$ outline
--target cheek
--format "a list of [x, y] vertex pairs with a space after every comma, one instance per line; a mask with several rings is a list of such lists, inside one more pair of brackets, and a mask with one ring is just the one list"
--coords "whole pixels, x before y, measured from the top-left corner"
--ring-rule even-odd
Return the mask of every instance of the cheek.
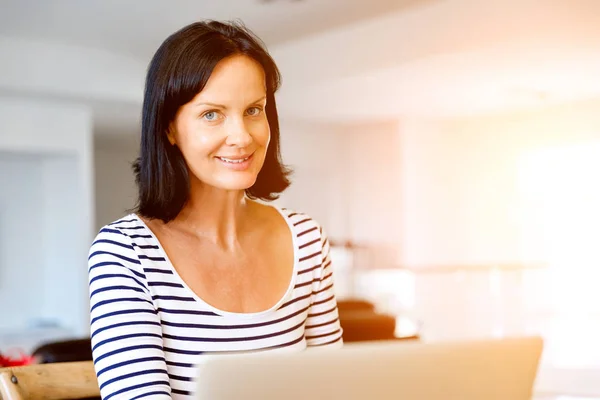
[[221, 138], [216, 135], [204, 134], [201, 133], [195, 137], [195, 147], [200, 151], [211, 152], [217, 149], [221, 146], [222, 142]]
[[182, 143], [185, 148], [184, 154], [188, 157], [195, 157], [203, 155], [208, 155], [217, 151], [221, 145], [221, 141], [217, 135], [212, 134], [200, 131], [199, 131], [187, 136], [185, 141]]
[[271, 137], [270, 132], [270, 128], [267, 122], [266, 121], [262, 127], [261, 126], [260, 134], [256, 136], [255, 140], [257, 141], [259, 145], [266, 148], [269, 145]]

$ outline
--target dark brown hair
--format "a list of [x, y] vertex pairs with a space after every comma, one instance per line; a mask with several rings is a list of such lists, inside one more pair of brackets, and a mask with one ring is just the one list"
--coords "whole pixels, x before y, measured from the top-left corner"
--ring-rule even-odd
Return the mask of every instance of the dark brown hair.
[[280, 72], [261, 40], [239, 22], [204, 21], [191, 24], [174, 33], [163, 42], [150, 62], [146, 79], [142, 115], [141, 141], [139, 157], [133, 164], [138, 190], [138, 199], [135, 211], [144, 217], [169, 222], [177, 216], [188, 200], [190, 185], [187, 165], [178, 147], [170, 144], [166, 134], [180, 107], [188, 103], [203, 89], [216, 65], [223, 59], [238, 54], [242, 54], [252, 58], [261, 65], [265, 73], [267, 93], [266, 114], [270, 128], [271, 138], [263, 166], [254, 185], [246, 190], [246, 195], [252, 199], [273, 200], [291, 184], [288, 178], [291, 171], [281, 162], [279, 122], [274, 94], [280, 86]]

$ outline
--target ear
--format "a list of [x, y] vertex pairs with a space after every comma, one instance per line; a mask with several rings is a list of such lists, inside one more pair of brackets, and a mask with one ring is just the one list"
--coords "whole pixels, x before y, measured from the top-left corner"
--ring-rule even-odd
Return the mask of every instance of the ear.
[[169, 126], [169, 127], [166, 134], [169, 141], [171, 145], [175, 145], [176, 144], [175, 135], [175, 130], [172, 123]]

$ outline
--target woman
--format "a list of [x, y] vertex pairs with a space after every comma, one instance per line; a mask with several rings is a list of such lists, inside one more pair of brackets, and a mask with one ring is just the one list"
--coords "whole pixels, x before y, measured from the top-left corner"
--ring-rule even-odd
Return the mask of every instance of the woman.
[[288, 172], [280, 160], [278, 119], [274, 96], [280, 77], [275, 63], [255, 36], [239, 25], [211, 22], [194, 23], [173, 34], [161, 45], [150, 64], [145, 87], [140, 157], [134, 166], [139, 193], [137, 212], [102, 228], [90, 250], [89, 265], [93, 357], [103, 399], [192, 398], [196, 362], [205, 352], [256, 351], [279, 349], [300, 350], [310, 346], [342, 346], [336, 301], [334, 296], [328, 242], [319, 225], [308, 216], [263, 204], [255, 200], [273, 200], [289, 185]]

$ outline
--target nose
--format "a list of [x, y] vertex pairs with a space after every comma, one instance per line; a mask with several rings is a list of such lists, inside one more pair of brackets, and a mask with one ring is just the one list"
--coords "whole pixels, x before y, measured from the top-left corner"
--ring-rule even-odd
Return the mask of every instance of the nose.
[[234, 118], [229, 120], [228, 133], [226, 141], [226, 145], [241, 147], [247, 147], [252, 143], [253, 139], [243, 118]]

